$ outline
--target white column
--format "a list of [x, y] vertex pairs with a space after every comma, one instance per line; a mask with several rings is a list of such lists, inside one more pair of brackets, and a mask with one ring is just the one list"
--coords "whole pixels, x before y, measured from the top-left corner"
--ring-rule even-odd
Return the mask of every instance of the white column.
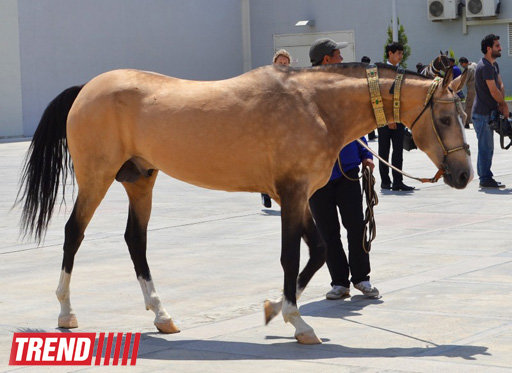
[[241, 0], [241, 10], [242, 38], [243, 60], [243, 70], [244, 72], [248, 71], [252, 69], [251, 45], [250, 24], [250, 0]]
[[393, 41], [398, 41], [398, 32], [397, 19], [396, 4], [396, 0], [392, 0], [392, 25], [393, 37]]
[[23, 124], [22, 105], [21, 82], [20, 50], [19, 41], [18, 4], [18, 0], [0, 0], [0, 47], [2, 51], [2, 56], [0, 60], [0, 137], [15, 137], [23, 135]]

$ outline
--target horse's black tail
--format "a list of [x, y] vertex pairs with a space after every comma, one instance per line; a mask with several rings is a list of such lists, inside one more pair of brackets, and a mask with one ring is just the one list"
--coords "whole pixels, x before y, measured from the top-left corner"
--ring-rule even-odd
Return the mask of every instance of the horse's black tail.
[[26, 157], [24, 166], [20, 180], [18, 193], [15, 204], [19, 203], [24, 199], [23, 209], [21, 219], [21, 232], [25, 235], [33, 236], [39, 244], [43, 238], [52, 215], [59, 188], [59, 182], [63, 183], [63, 198], [68, 173], [73, 176], [73, 166], [68, 152], [66, 136], [66, 127], [67, 117], [72, 105], [83, 86], [74, 86], [63, 91], [48, 105], [43, 114], [34, 135]]

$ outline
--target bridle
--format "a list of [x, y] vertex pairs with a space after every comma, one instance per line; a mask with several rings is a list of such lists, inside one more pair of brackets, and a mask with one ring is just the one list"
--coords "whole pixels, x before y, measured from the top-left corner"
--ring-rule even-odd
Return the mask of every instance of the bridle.
[[431, 122], [433, 131], [440, 146], [443, 152], [444, 158], [443, 157], [442, 168], [438, 172], [442, 172], [440, 173], [438, 180], [445, 171], [444, 165], [448, 155], [457, 151], [461, 150], [465, 151], [467, 155], [470, 155], [469, 144], [464, 142], [463, 145], [451, 149], [447, 149], [440, 136], [437, 128], [435, 124], [435, 120], [434, 103], [447, 104], [453, 103], [456, 105], [460, 100], [458, 97], [441, 99], [435, 99], [434, 94], [438, 86], [442, 82], [442, 78], [436, 77], [429, 88], [423, 109], [412, 123], [410, 129], [412, 133], [414, 126], [429, 106], [431, 113]]
[[[445, 165], [447, 156], [459, 150], [465, 151], [470, 156], [469, 145], [465, 141], [462, 145], [448, 150], [440, 136], [435, 123], [434, 105], [437, 103], [442, 104], [447, 104], [454, 103], [456, 106], [458, 98], [444, 99], [434, 98], [434, 93], [443, 79], [437, 76], [432, 82], [427, 93], [423, 108], [413, 122], [410, 128], [411, 133], [415, 125], [429, 107], [431, 112], [431, 124], [437, 140], [443, 152], [444, 157], [441, 166], [433, 178], [419, 178], [408, 175], [401, 170], [391, 165], [377, 156], [384, 163], [406, 176], [422, 182], [437, 182], [446, 171]], [[378, 71], [376, 66], [369, 66], [366, 70], [368, 85], [370, 93], [370, 97], [377, 124], [377, 128], [388, 125], [384, 112], [383, 103], [380, 93], [380, 88], [378, 80]], [[393, 95], [393, 110], [395, 123], [401, 123], [400, 118], [400, 97], [401, 85], [405, 71], [398, 67], [396, 76], [390, 91]], [[358, 142], [362, 145], [367, 145], [360, 141]], [[368, 149], [371, 148], [364, 146]]]

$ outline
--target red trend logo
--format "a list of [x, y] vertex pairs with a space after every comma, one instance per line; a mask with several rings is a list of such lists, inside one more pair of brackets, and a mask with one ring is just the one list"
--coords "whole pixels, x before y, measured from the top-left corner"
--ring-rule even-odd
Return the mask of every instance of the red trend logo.
[[140, 333], [107, 333], [82, 333], [14, 333], [9, 365], [125, 365], [136, 365], [140, 338]]

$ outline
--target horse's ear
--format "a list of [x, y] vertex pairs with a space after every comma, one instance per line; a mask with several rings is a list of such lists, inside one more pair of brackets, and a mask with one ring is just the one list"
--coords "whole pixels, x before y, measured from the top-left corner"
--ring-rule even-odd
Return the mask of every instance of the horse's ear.
[[449, 84], [449, 88], [450, 88], [454, 91], [452, 92], [457, 92], [461, 90], [464, 86], [466, 82], [467, 78], [467, 70], [468, 72], [467, 68], [460, 76], [455, 79], [450, 83]]
[[446, 70], [445, 75], [443, 81], [443, 88], [447, 88], [449, 84], [453, 81], [453, 68], [451, 67]]

